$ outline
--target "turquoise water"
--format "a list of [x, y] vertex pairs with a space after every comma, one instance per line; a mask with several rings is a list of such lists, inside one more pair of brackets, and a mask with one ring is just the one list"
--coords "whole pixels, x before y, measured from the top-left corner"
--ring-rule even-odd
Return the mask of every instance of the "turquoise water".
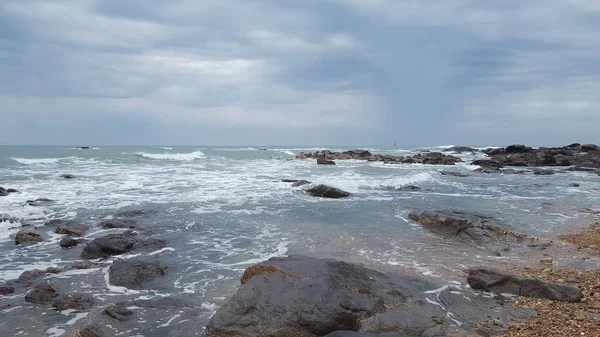
[[[15, 279], [25, 270], [50, 266], [68, 266], [79, 259], [80, 247], [65, 251], [58, 246], [59, 236], [43, 226], [37, 230], [46, 238], [43, 243], [29, 247], [14, 246], [14, 238], [20, 223], [40, 227], [49, 219], [75, 219], [90, 226], [87, 239], [117, 231], [100, 230], [96, 224], [123, 210], [145, 210], [147, 214], [137, 219], [139, 232], [168, 240], [168, 247], [152, 255], [170, 267], [159, 288], [135, 293], [109, 286], [104, 280], [107, 268], [63, 274], [49, 280], [84, 288], [97, 296], [100, 306], [110, 303], [112, 298], [133, 298], [183, 294], [200, 308], [196, 324], [202, 326], [214, 311], [234, 291], [244, 267], [271, 257], [297, 253], [408, 269], [433, 278], [453, 263], [445, 260], [455, 254], [468, 254], [472, 259], [487, 258], [483, 252], [476, 256], [447, 245], [407, 219], [412, 210], [458, 210], [475, 212], [494, 217], [509, 229], [555, 240], [557, 232], [588, 224], [596, 218], [576, 209], [600, 207], [600, 179], [595, 175], [578, 172], [563, 172], [550, 176], [518, 175], [488, 175], [471, 172], [476, 166], [461, 164], [455, 166], [395, 165], [357, 161], [338, 161], [337, 166], [317, 166], [313, 160], [294, 160], [296, 153], [325, 149], [340, 151], [350, 148], [269, 147], [264, 150], [247, 147], [95, 147], [89, 150], [61, 147], [0, 146], [0, 186], [17, 189], [21, 192], [0, 198], [0, 217], [16, 218], [18, 223], [0, 222], [0, 284]], [[0, 298], [0, 316], [16, 318], [0, 323], [1, 331], [21, 331], [24, 336], [48, 336], [57, 331], [68, 330], [68, 324], [78, 313], [50, 313], [35, 327], [17, 318], [38, 317], [40, 309], [24, 303], [4, 310]], [[350, 198], [338, 200], [317, 199], [306, 194], [304, 188], [294, 188], [280, 179], [304, 179], [337, 187], [353, 193]], [[163, 335], [180, 324], [180, 319], [164, 316], [164, 321], [140, 323], [142, 336]], [[370, 152], [403, 155], [416, 154], [416, 149], [369, 148]], [[38, 207], [26, 206], [25, 201], [37, 198], [49, 198], [55, 202]], [[441, 169], [469, 173], [465, 178], [440, 175]], [[484, 157], [480, 154], [460, 154], [465, 161]], [[399, 188], [409, 185], [420, 186], [419, 191], [403, 191]], [[62, 179], [61, 174], [74, 174], [76, 179]], [[572, 182], [580, 183], [580, 188], [567, 187]]]

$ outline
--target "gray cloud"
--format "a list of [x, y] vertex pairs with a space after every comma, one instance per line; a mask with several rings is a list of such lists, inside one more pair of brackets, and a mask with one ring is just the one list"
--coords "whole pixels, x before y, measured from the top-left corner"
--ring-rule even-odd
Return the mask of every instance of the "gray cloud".
[[477, 144], [523, 142], [539, 144], [595, 140], [600, 121], [598, 94], [600, 87], [600, 38], [596, 33], [600, 27], [600, 6], [594, 1], [577, 0], [568, 3], [556, 0], [485, 2], [466, 0], [416, 2], [392, 0], [345, 0], [183, 1], [134, 0], [112, 1], [82, 0], [49, 1], [5, 0], [0, 5], [0, 122], [0, 143], [13, 144], [97, 143], [102, 144], [353, 144], [389, 144], [394, 139], [407, 146], [458, 143]]

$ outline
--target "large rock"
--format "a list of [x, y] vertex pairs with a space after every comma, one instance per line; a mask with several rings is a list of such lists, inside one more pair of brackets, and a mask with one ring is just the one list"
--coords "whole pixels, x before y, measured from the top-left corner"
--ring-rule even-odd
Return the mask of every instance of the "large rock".
[[342, 198], [347, 197], [351, 195], [351, 193], [332, 187], [325, 185], [319, 185], [314, 187], [307, 190], [308, 193], [312, 195], [317, 197], [330, 198]]
[[54, 298], [58, 296], [55, 289], [51, 286], [47, 284], [40, 285], [36, 285], [31, 291], [26, 294], [25, 299], [26, 302], [38, 304], [47, 304], [51, 302]]
[[100, 223], [100, 226], [107, 229], [122, 228], [135, 228], [135, 221], [131, 220], [111, 219], [113, 220], [107, 220]]
[[490, 269], [483, 267], [469, 268], [467, 280], [469, 284], [472, 288], [497, 293], [507, 293], [527, 297], [541, 298], [558, 301], [573, 302], [579, 302], [583, 296], [582, 292], [578, 287], [562, 284], [546, 282], [536, 278], [524, 278], [505, 271], [494, 269]]
[[8, 189], [6, 189], [2, 187], [0, 187], [0, 196], [7, 196], [12, 193], [17, 193], [18, 191], [18, 190], [10, 188]]
[[456, 211], [427, 211], [423, 212], [414, 212], [409, 214], [409, 218], [416, 222], [429, 231], [437, 235], [450, 239], [471, 244], [478, 247], [482, 247], [500, 256], [502, 252], [508, 251], [513, 249], [546, 248], [550, 245], [550, 241], [528, 236], [510, 231], [493, 222], [492, 218], [483, 215]]
[[81, 293], [74, 293], [72, 294], [62, 295], [56, 298], [52, 301], [52, 305], [55, 309], [60, 311], [69, 309], [78, 310], [85, 310], [90, 308], [94, 305], [94, 301], [93, 297], [89, 294]]
[[15, 243], [16, 245], [20, 245], [27, 246], [36, 244], [43, 241], [43, 239], [41, 235], [36, 233], [30, 232], [21, 232], [16, 234], [15, 239]]
[[38, 269], [32, 269], [34, 270], [29, 270], [25, 271], [18, 277], [18, 281], [24, 283], [30, 282], [43, 277], [45, 276], [46, 272]]
[[97, 324], [93, 324], [80, 328], [76, 329], [71, 333], [70, 337], [104, 337], [115, 336], [111, 332], [107, 331], [107, 328]]
[[[241, 286], [233, 297], [217, 311], [206, 326], [207, 336], [212, 337], [230, 336], [247, 337], [304, 336], [308, 337], [325, 336], [331, 333], [335, 336], [355, 335], [349, 332], [374, 333], [394, 332], [398, 336], [445, 336], [452, 321], [444, 318], [452, 311], [452, 319], [460, 321], [464, 329], [472, 329], [492, 314], [503, 322], [514, 316], [495, 299], [478, 296], [467, 297], [468, 293], [463, 291], [456, 295], [456, 289], [431, 284], [422, 279], [402, 274], [388, 274], [345, 262], [299, 256], [290, 256], [283, 258], [274, 258], [246, 269], [241, 279]], [[368, 334], [359, 334], [355, 336], [372, 336]]]
[[336, 165], [335, 161], [323, 159], [322, 158], [318, 158], [317, 160], [317, 164], [320, 165]]
[[59, 245], [63, 248], [69, 248], [77, 246], [81, 241], [81, 239], [75, 239], [69, 236], [65, 236], [60, 240]]
[[134, 289], [138, 289], [142, 288], [144, 284], [152, 281], [158, 277], [162, 276], [166, 273], [167, 267], [163, 266], [156, 262], [148, 262], [135, 259], [125, 260], [120, 259], [115, 261], [109, 270], [109, 280], [110, 284]]
[[105, 258], [110, 256], [117, 255], [136, 250], [142, 250], [151, 251], [160, 249], [166, 247], [166, 241], [158, 239], [143, 238], [137, 235], [130, 233], [125, 233], [123, 234], [113, 234], [98, 238], [95, 239], [84, 247], [81, 256], [86, 259]]
[[581, 146], [581, 150], [586, 152], [591, 151], [595, 151], [599, 150], [598, 146], [594, 144], [584, 144], [582, 145]]
[[527, 147], [524, 145], [518, 144], [520, 145], [512, 145], [505, 148], [506, 153], [512, 154], [513, 153], [527, 153], [532, 151], [533, 150], [531, 147]]

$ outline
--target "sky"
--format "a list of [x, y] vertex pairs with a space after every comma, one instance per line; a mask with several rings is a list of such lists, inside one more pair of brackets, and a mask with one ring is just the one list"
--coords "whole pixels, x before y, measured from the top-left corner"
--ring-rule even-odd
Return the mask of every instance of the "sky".
[[0, 145], [48, 145], [61, 144], [136, 145], [173, 144], [206, 145], [392, 145], [395, 139], [399, 146], [453, 145], [563, 145], [574, 142], [600, 143], [600, 1], [594, 0], [504, 0], [500, 1], [460, 0], [407, 1], [403, 0], [66, 0], [1, 0], [0, 5]]

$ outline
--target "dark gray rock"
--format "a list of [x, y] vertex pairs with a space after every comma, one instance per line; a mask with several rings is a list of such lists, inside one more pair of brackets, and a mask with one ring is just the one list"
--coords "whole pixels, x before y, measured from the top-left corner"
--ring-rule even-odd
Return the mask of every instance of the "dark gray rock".
[[107, 266], [107, 264], [91, 262], [92, 261], [79, 261], [72, 264], [71, 269], [86, 269], [101, 268]]
[[70, 248], [79, 245], [80, 241], [81, 240], [75, 239], [69, 236], [66, 236], [62, 238], [59, 244], [61, 248]]
[[581, 146], [581, 144], [579, 143], [572, 143], [572, 144], [565, 146], [568, 148], [577, 148]]
[[562, 284], [546, 282], [536, 278], [524, 278], [519, 276], [502, 270], [490, 269], [483, 267], [469, 268], [467, 280], [469, 284], [472, 288], [496, 293], [507, 293], [527, 297], [541, 298], [558, 301], [573, 302], [579, 302], [583, 296], [582, 292], [578, 287]]
[[0, 286], [0, 296], [4, 296], [14, 294], [15, 290], [15, 288], [14, 287], [6, 286]]
[[520, 145], [512, 145], [505, 148], [506, 153], [512, 154], [513, 153], [526, 153], [531, 152], [534, 150], [530, 147], [528, 147], [518, 144]]
[[313, 183], [312, 182], [305, 180], [299, 180], [295, 182], [292, 185], [292, 187], [300, 187], [306, 185]]
[[578, 183], [572, 183], [567, 186], [569, 187], [580, 187], [580, 184]]
[[117, 304], [108, 307], [103, 310], [104, 314], [110, 317], [122, 322], [131, 320], [133, 317], [134, 312], [126, 308], [126, 305], [122, 304]]
[[15, 243], [16, 245], [20, 245], [27, 246], [36, 244], [43, 241], [43, 239], [41, 235], [36, 233], [30, 232], [21, 232], [16, 234], [15, 239]]
[[74, 293], [72, 294], [62, 295], [56, 298], [52, 302], [52, 306], [57, 310], [61, 311], [69, 309], [78, 310], [86, 310], [90, 308], [95, 304], [93, 298], [90, 294], [80, 293]]
[[61, 234], [69, 236], [79, 237], [83, 236], [87, 229], [88, 228], [84, 226], [79, 224], [74, 223], [71, 223], [67, 224], [63, 224], [56, 227], [55, 232], [57, 234]]
[[120, 259], [115, 261], [109, 270], [109, 281], [111, 285], [121, 286], [133, 289], [138, 289], [142, 288], [144, 284], [154, 280], [158, 277], [162, 276], [166, 273], [167, 267], [163, 266], [156, 262], [148, 262], [135, 259], [125, 260]]
[[59, 177], [66, 179], [74, 179], [75, 177], [74, 175], [70, 174], [63, 174]]
[[136, 222], [132, 220], [113, 219], [111, 220], [107, 220], [100, 223], [100, 226], [107, 229], [122, 228], [135, 228], [135, 226]]
[[317, 160], [317, 164], [320, 165], [336, 165], [335, 161], [329, 160], [318, 158]]
[[319, 185], [314, 187], [307, 190], [308, 193], [312, 195], [317, 197], [332, 198], [342, 198], [347, 197], [351, 195], [351, 193], [332, 187], [325, 185]]
[[396, 188], [395, 189], [395, 190], [400, 191], [416, 191], [421, 190], [421, 188], [415, 185], [407, 185]]
[[53, 274], [57, 274], [63, 272], [63, 269], [56, 267], [47, 267], [44, 272], [46, 273]]
[[456, 172], [450, 171], [440, 171], [440, 174], [447, 176], [462, 177], [468, 177], [469, 175], [465, 173]]
[[6, 189], [2, 187], [0, 187], [0, 196], [7, 196], [12, 193], [18, 193], [19, 191], [15, 189], [9, 188], [10, 189]]
[[35, 280], [44, 277], [46, 273], [44, 271], [37, 269], [32, 269], [34, 270], [29, 270], [25, 271], [18, 277], [18, 281], [23, 283], [27, 283]]
[[43, 284], [39, 285], [36, 285], [31, 291], [26, 294], [25, 299], [26, 302], [38, 304], [47, 304], [51, 302], [54, 298], [58, 296], [58, 295], [53, 287], [47, 284]]
[[81, 256], [86, 259], [105, 258], [110, 256], [117, 255], [136, 250], [140, 250], [151, 251], [160, 249], [166, 247], [166, 243], [165, 240], [145, 238], [129, 233], [124, 233], [122, 234], [113, 234], [98, 238], [95, 239], [84, 247]]
[[39, 198], [37, 199], [31, 200], [27, 200], [26, 203], [26, 205], [32, 206], [36, 207], [45, 205], [46, 204], [51, 203], [55, 200], [53, 200], [46, 198]]
[[5, 190], [9, 193], [19, 193], [19, 191], [13, 188], [10, 188]]
[[82, 147], [77, 147], [77, 149], [91, 149], [91, 147], [87, 146], [80, 146]]

